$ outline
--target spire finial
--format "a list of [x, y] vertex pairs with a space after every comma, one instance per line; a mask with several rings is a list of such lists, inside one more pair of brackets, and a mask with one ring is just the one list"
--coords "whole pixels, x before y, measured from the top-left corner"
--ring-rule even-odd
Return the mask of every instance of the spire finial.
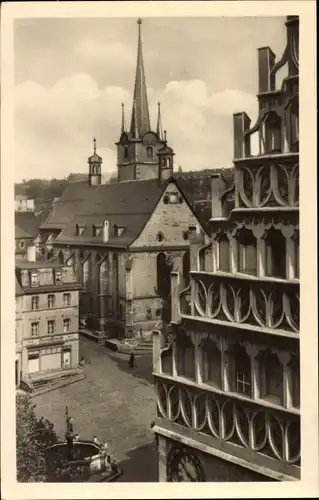
[[94, 147], [93, 146], [94, 152], [95, 155], [96, 153], [96, 139], [94, 136], [93, 141], [93, 145]]
[[121, 108], [122, 106], [122, 110], [121, 127], [121, 133], [124, 133], [126, 130], [125, 117], [125, 113], [124, 104], [122, 101]]
[[161, 119], [161, 110], [160, 106], [161, 106], [160, 102], [158, 102], [158, 110], [157, 125], [157, 129], [156, 131], [159, 139], [162, 140], [163, 138], [163, 133]]
[[164, 130], [164, 140], [166, 143], [167, 139], [167, 132], [168, 131]]

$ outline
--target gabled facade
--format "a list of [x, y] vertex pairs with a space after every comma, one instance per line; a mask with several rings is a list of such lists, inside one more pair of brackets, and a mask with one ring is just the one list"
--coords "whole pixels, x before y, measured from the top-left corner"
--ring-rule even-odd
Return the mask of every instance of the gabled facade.
[[[298, 120], [298, 59], [299, 17], [287, 16], [287, 44], [284, 55], [276, 65], [274, 55], [269, 48], [259, 49], [259, 117], [256, 125], [250, 129], [250, 118], [244, 113], [234, 115], [235, 208], [227, 216], [224, 205], [229, 194], [219, 176], [212, 177], [212, 208], [210, 244], [200, 232], [192, 231], [190, 249], [190, 282], [186, 289], [178, 273], [172, 273], [172, 334], [168, 338], [159, 332], [154, 335], [154, 368], [157, 396], [157, 417], [153, 429], [158, 439], [159, 481], [236, 481], [295, 480], [300, 478], [301, 449], [300, 444], [299, 302], [299, 159]], [[275, 74], [283, 64], [288, 64], [288, 75], [279, 91], [275, 85]], [[255, 132], [260, 136], [260, 153], [252, 157], [250, 150], [250, 135]]]

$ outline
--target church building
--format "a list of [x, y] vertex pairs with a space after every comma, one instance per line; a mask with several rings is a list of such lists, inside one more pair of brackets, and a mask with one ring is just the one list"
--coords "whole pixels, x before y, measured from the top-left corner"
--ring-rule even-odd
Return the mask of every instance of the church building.
[[[212, 177], [212, 211], [210, 239], [196, 230], [190, 231], [191, 277], [186, 287], [179, 272], [173, 271], [171, 284], [172, 312], [171, 334], [153, 333], [153, 372], [156, 378], [157, 414], [153, 427], [158, 447], [159, 482], [204, 481], [292, 481], [300, 479], [301, 452], [300, 445], [300, 381], [299, 348], [300, 329], [299, 308], [300, 293], [299, 280], [299, 80], [299, 20], [297, 16], [288, 16], [286, 23], [287, 45], [279, 61], [268, 46], [258, 50], [259, 82], [258, 98], [259, 112], [257, 123], [251, 128], [249, 116], [245, 112], [234, 114], [234, 159], [235, 181], [232, 190], [227, 189], [219, 175]], [[258, 133], [260, 152], [256, 155], [251, 155], [250, 138], [252, 133]], [[289, 71], [280, 88], [276, 88], [276, 72], [285, 65]], [[226, 199], [234, 195], [234, 207], [230, 210]]]
[[120, 136], [117, 144], [117, 183], [102, 184], [102, 158], [97, 152], [95, 138], [92, 156], [88, 160], [88, 178], [84, 181], [69, 184], [41, 227], [35, 242], [37, 246], [39, 259], [55, 256], [64, 264], [72, 264], [82, 285], [80, 296], [80, 323], [108, 337], [130, 337], [142, 331], [149, 331], [165, 317], [169, 317], [170, 274], [172, 270], [179, 271], [187, 283], [189, 272], [189, 226], [202, 228], [188, 200], [173, 175], [174, 153], [168, 142], [166, 131], [162, 130], [161, 111], [159, 104], [155, 131], [151, 126], [142, 49], [141, 26], [142, 21], [138, 19], [138, 43], [137, 62], [130, 127], [126, 128], [123, 104]]

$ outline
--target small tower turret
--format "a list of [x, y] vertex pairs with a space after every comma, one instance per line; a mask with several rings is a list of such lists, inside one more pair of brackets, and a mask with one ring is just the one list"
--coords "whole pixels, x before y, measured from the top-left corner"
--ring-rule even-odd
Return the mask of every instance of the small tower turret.
[[89, 184], [92, 185], [100, 185], [102, 176], [101, 173], [101, 166], [103, 161], [101, 157], [96, 153], [96, 139], [94, 136], [93, 143], [93, 155], [88, 158], [89, 170]]

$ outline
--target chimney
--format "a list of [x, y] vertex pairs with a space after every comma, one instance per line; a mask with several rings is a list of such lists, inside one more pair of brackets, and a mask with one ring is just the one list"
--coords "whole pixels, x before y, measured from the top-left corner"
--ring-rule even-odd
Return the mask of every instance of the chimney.
[[223, 217], [222, 203], [221, 196], [225, 190], [227, 186], [225, 181], [220, 173], [216, 173], [211, 175], [211, 202], [212, 214], [212, 218], [219, 218]]
[[107, 243], [109, 239], [109, 223], [107, 220], [103, 222], [102, 237], [102, 239], [103, 243]]
[[244, 112], [240, 112], [242, 113], [237, 113], [233, 115], [234, 139], [234, 159], [238, 159], [248, 157], [251, 155], [250, 148], [250, 136], [245, 136], [245, 132], [249, 129], [251, 120], [249, 116]]
[[267, 92], [275, 89], [275, 75], [271, 75], [271, 70], [275, 64], [275, 60], [276, 56], [269, 47], [263, 47], [258, 49], [258, 63], [259, 85], [259, 93]]
[[30, 262], [36, 262], [36, 246], [34, 245], [29, 245], [27, 249], [27, 261]]

